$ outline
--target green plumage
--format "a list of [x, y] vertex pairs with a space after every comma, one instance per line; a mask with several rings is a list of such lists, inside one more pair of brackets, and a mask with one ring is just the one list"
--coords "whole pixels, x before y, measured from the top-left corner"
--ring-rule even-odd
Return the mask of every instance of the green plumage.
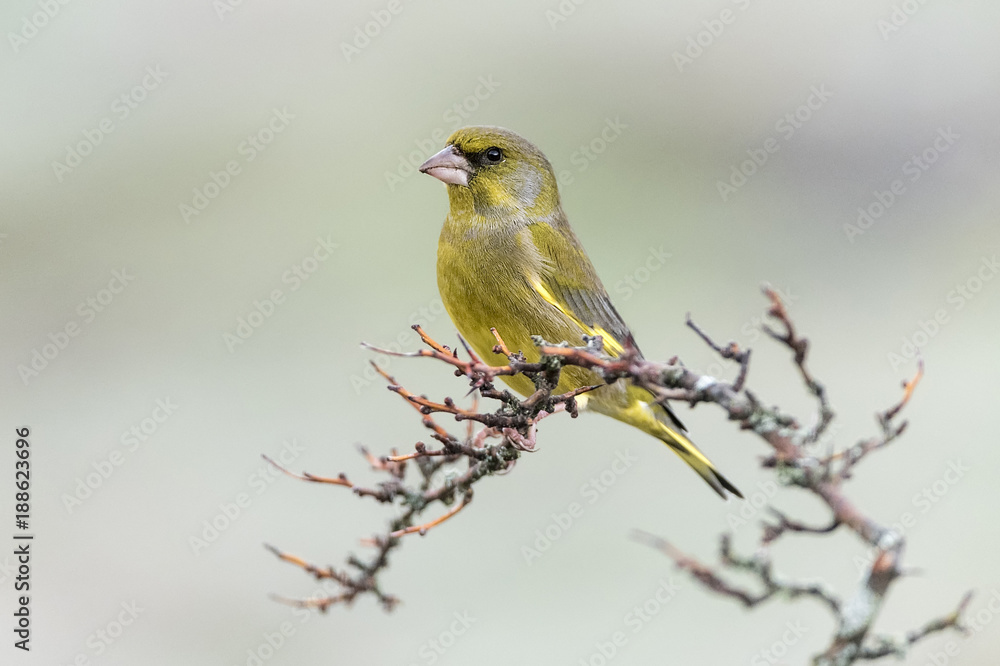
[[[632, 335], [613, 306], [595, 270], [561, 208], [556, 180], [548, 160], [536, 147], [511, 131], [495, 127], [470, 127], [456, 131], [448, 140], [448, 147], [420, 169], [447, 182], [450, 208], [440, 235], [437, 267], [438, 283], [443, 303], [460, 333], [486, 361], [500, 366], [506, 360], [492, 352], [495, 341], [489, 329], [494, 326], [511, 349], [523, 351], [530, 361], [539, 358], [530, 336], [539, 335], [548, 341], [580, 344], [582, 334], [602, 334], [608, 354], [617, 355]], [[646, 391], [620, 381], [588, 393], [587, 408], [628, 423], [664, 441], [724, 498], [726, 490], [740, 494], [682, 433], [684, 427]], [[558, 392], [601, 382], [591, 371], [569, 366], [562, 373]], [[503, 378], [516, 391], [526, 396], [535, 389], [526, 376]]]

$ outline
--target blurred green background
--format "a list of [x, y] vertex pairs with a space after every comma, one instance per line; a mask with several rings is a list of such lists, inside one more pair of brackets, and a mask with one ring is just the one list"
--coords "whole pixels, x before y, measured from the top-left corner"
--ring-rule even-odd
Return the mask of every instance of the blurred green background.
[[[928, 373], [910, 406], [907, 436], [862, 464], [847, 493], [887, 524], [909, 514], [907, 563], [923, 572], [893, 587], [878, 629], [900, 633], [950, 609], [969, 588], [980, 624], [967, 638], [939, 635], [915, 648], [905, 663], [995, 664], [1000, 658], [1000, 623], [987, 603], [1000, 595], [996, 432], [1000, 141], [1000, 7], [991, 2], [688, 2], [337, 3], [247, 0], [69, 3], [17, 0], [2, 7], [0, 241], [4, 479], [13, 479], [14, 427], [30, 426], [33, 458], [33, 650], [29, 657], [12, 648], [13, 557], [0, 555], [5, 664], [600, 664], [600, 644], [625, 631], [613, 664], [799, 664], [825, 645], [834, 628], [824, 610], [811, 602], [771, 603], [752, 613], [701, 590], [658, 553], [627, 538], [633, 527], [648, 530], [711, 562], [719, 532], [732, 528], [740, 548], [755, 548], [761, 511], [719, 500], [662, 445], [611, 420], [552, 418], [541, 428], [541, 452], [523, 458], [511, 475], [481, 483], [472, 508], [425, 538], [413, 537], [395, 555], [383, 585], [405, 602], [389, 615], [368, 599], [322, 616], [296, 614], [267, 595], [310, 596], [317, 583], [263, 550], [268, 542], [318, 563], [338, 565], [393, 514], [342, 490], [275, 477], [259, 456], [283, 454], [292, 469], [373, 480], [355, 447], [405, 450], [427, 435], [411, 411], [365, 372], [371, 356], [359, 341], [415, 348], [411, 322], [450, 342], [454, 331], [437, 298], [434, 249], [447, 204], [443, 185], [411, 170], [463, 124], [500, 124], [535, 141], [561, 173], [563, 204], [619, 309], [650, 358], [681, 357], [693, 369], [731, 376], [683, 324], [687, 311], [714, 337], [754, 347], [750, 385], [762, 398], [810, 419], [813, 409], [785, 352], [759, 335], [765, 280], [784, 292], [795, 320], [813, 344], [811, 367], [827, 385], [838, 415], [832, 444], [845, 447], [877, 430], [872, 414], [892, 404], [915, 367], [908, 345], [919, 345]], [[784, 488], [774, 495], [758, 465], [764, 446], [706, 406], [679, 413], [720, 469], [751, 496], [818, 523], [825, 515], [811, 497]], [[786, 575], [821, 579], [847, 597], [854, 591], [866, 551], [847, 533], [827, 538], [787, 538], [774, 550], [777, 567]], [[465, 390], [449, 373], [424, 361], [393, 359], [388, 368], [411, 389], [437, 397]], [[522, 553], [571, 502], [584, 502], [584, 514], [530, 565]], [[639, 460], [590, 505], [580, 489], [625, 453]], [[677, 591], [636, 629], [634, 612], [665, 583]], [[13, 524], [12, 481], [0, 483], [2, 524]], [[241, 317], [260, 324], [235, 344]], [[203, 548], [206, 521], [226, 526]]]

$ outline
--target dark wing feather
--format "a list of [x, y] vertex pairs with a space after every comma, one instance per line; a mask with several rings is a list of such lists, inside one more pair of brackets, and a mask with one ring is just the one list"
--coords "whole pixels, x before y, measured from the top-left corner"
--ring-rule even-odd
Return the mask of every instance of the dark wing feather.
[[593, 328], [600, 328], [610, 334], [614, 340], [624, 347], [635, 344], [632, 334], [611, 302], [609, 297], [601, 285], [600, 291], [582, 289], [562, 284], [558, 277], [554, 275], [546, 279], [546, 284], [555, 296], [561, 301], [585, 324]]
[[[542, 256], [545, 268], [539, 277], [543, 287], [556, 302], [555, 306], [568, 313], [583, 327], [604, 337], [606, 351], [615, 357], [631, 344], [641, 354], [628, 327], [613, 305], [605, 289], [578, 239], [563, 218], [552, 225], [540, 223], [529, 226], [534, 244]], [[686, 432], [685, 427], [670, 407], [663, 403], [664, 409], [674, 425]]]

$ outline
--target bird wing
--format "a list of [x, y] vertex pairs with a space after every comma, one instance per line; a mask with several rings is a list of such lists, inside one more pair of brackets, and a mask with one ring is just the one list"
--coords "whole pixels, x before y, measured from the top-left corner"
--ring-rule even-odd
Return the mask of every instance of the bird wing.
[[[566, 222], [553, 225], [538, 223], [528, 226], [534, 246], [541, 256], [541, 268], [531, 279], [531, 285], [540, 296], [578, 326], [585, 334], [602, 336], [606, 353], [616, 357], [624, 353], [626, 347], [638, 348], [629, 329], [613, 305], [582, 245]], [[687, 429], [665, 401], [661, 405], [672, 422], [683, 432]]]
[[602, 335], [606, 352], [612, 356], [620, 356], [627, 346], [635, 344], [631, 333], [612, 303], [605, 289], [578, 239], [568, 225], [560, 228], [541, 223], [528, 226], [533, 243], [541, 258], [541, 267], [531, 279], [531, 285], [545, 301], [558, 309], [587, 335]]

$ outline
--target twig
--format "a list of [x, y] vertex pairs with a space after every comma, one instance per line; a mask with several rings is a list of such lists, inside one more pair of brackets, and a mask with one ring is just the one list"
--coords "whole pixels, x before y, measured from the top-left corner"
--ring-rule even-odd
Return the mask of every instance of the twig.
[[835, 415], [829, 404], [825, 387], [813, 377], [806, 367], [806, 359], [809, 344], [807, 339], [799, 337], [783, 303], [778, 293], [769, 287], [764, 287], [763, 291], [772, 303], [767, 314], [779, 321], [784, 329], [784, 334], [776, 331], [765, 324], [761, 327], [771, 337], [789, 347], [794, 353], [794, 362], [809, 391], [815, 396], [819, 405], [819, 412], [816, 426], [804, 434], [803, 443], [817, 442]]
[[740, 349], [736, 342], [730, 342], [728, 346], [724, 348], [716, 344], [707, 333], [696, 324], [687, 313], [686, 318], [686, 325], [690, 328], [710, 347], [723, 358], [731, 360], [739, 364], [740, 368], [737, 378], [731, 385], [732, 390], [739, 392], [744, 386], [748, 373], [751, 353], [751, 349]]
[[410, 526], [390, 533], [389, 538], [398, 538], [407, 534], [418, 533], [422, 536], [426, 534], [428, 530], [448, 520], [460, 511], [471, 502], [472, 496], [472, 491], [470, 487], [465, 493], [461, 502], [441, 516], [422, 525], [414, 526]]
[[[740, 365], [732, 384], [692, 372], [674, 359], [668, 365], [645, 360], [630, 340], [619, 357], [606, 356], [601, 336], [584, 336], [581, 347], [534, 338], [541, 359], [529, 364], [522, 352], [512, 352], [494, 328], [495, 352], [506, 360], [506, 365], [490, 366], [461, 337], [455, 350], [439, 343], [418, 326], [414, 328], [425, 347], [410, 353], [367, 348], [397, 357], [428, 358], [445, 364], [469, 383], [472, 405], [460, 406], [449, 397], [439, 401], [409, 391], [393, 377], [374, 364], [394, 392], [420, 413], [421, 421], [441, 447], [432, 449], [417, 441], [412, 452], [377, 457], [361, 449], [374, 473], [389, 477], [371, 488], [360, 487], [343, 475], [328, 477], [293, 473], [266, 457], [267, 461], [288, 476], [310, 482], [344, 486], [361, 495], [394, 505], [399, 512], [384, 531], [363, 542], [376, 550], [366, 562], [352, 556], [347, 560], [350, 573], [314, 565], [269, 546], [273, 554], [318, 578], [333, 580], [343, 590], [323, 598], [284, 602], [325, 610], [334, 604], [350, 604], [360, 595], [371, 594], [388, 610], [398, 601], [380, 590], [378, 580], [403, 535], [424, 534], [460, 513], [472, 501], [474, 485], [487, 477], [510, 472], [522, 452], [537, 451], [537, 422], [559, 411], [577, 415], [577, 396], [623, 380], [650, 392], [657, 401], [682, 400], [690, 404], [713, 403], [741, 429], [756, 434], [772, 451], [761, 464], [777, 471], [782, 484], [804, 490], [820, 500], [829, 512], [828, 522], [810, 526], [770, 506], [757, 551], [750, 558], [737, 553], [728, 534], [719, 538], [719, 567], [710, 567], [659, 537], [638, 531], [634, 538], [659, 550], [707, 589], [753, 608], [771, 599], [809, 597], [821, 602], [834, 617], [838, 628], [827, 649], [815, 658], [815, 664], [834, 666], [903, 653], [916, 642], [946, 629], [963, 630], [961, 618], [971, 598], [967, 594], [953, 612], [897, 639], [870, 635], [890, 587], [901, 575], [904, 537], [868, 515], [843, 492], [855, 466], [872, 452], [888, 446], [904, 432], [907, 422], [898, 420], [924, 374], [922, 360], [896, 404], [875, 415], [880, 432], [845, 449], [816, 456], [811, 445], [820, 440], [835, 417], [826, 390], [807, 367], [809, 341], [798, 333], [778, 293], [765, 287], [769, 303], [767, 314], [777, 324], [763, 327], [768, 336], [790, 350], [794, 366], [818, 406], [814, 426], [803, 426], [792, 416], [766, 404], [747, 387], [751, 351], [732, 343], [722, 347], [688, 316], [687, 324], [717, 355]], [[878, 553], [860, 586], [846, 602], [817, 583], [788, 580], [775, 573], [770, 554], [771, 544], [786, 534], [826, 535], [844, 527]], [[585, 369], [596, 377], [592, 384], [554, 396], [561, 370], [568, 366]], [[521, 374], [531, 379], [538, 390], [523, 400], [493, 385], [497, 378]], [[752, 575], [759, 590], [732, 585], [724, 571], [739, 571]], [[433, 414], [448, 414], [466, 423], [459, 436], [433, 420]], [[417, 519], [437, 504], [448, 507], [423, 524]], [[481, 407], [480, 400], [493, 402], [495, 409]], [[412, 468], [417, 469], [416, 481], [410, 481]]]
[[354, 484], [349, 481], [346, 476], [342, 474], [336, 478], [321, 477], [304, 472], [300, 474], [293, 473], [266, 455], [262, 455], [262, 458], [278, 470], [287, 475], [300, 480], [312, 482], [344, 486], [350, 488], [354, 488]]

